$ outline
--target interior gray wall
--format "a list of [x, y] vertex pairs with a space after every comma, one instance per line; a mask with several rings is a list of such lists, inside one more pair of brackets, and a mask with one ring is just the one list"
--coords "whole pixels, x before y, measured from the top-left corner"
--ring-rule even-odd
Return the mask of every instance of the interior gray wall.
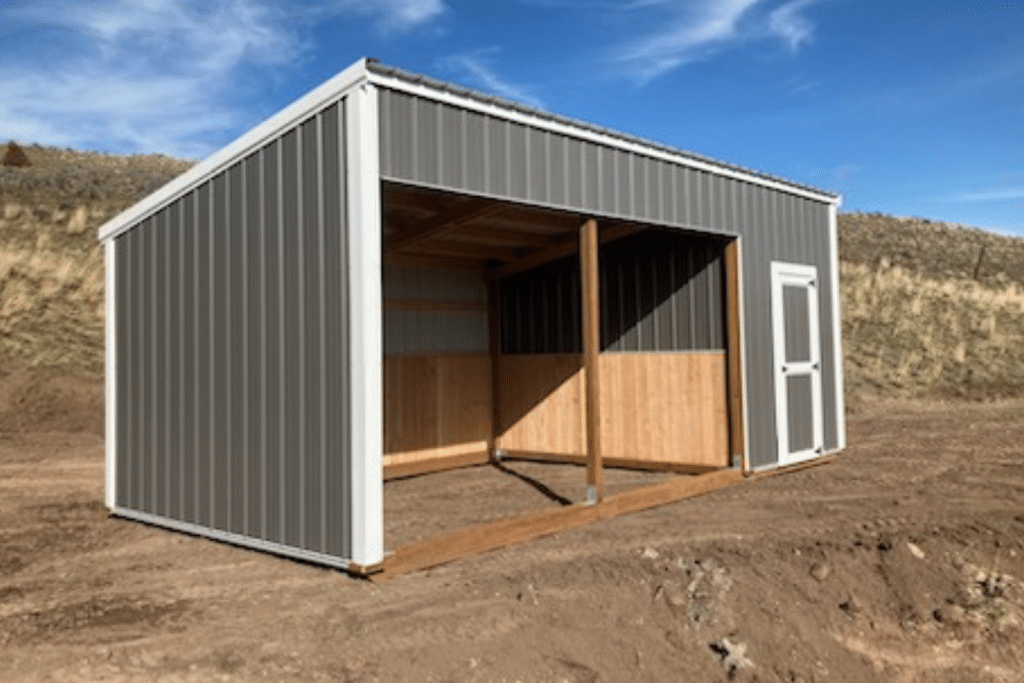
[[[601, 297], [601, 349], [607, 352], [644, 352], [725, 349], [724, 304], [723, 239], [665, 230], [650, 230], [601, 246], [599, 258]], [[504, 279], [500, 282], [502, 343], [503, 353], [582, 353], [581, 328], [579, 258], [574, 255]]]
[[462, 302], [482, 305], [480, 310], [411, 310], [384, 307], [384, 345], [386, 354], [488, 353], [488, 339], [487, 288], [479, 272], [461, 270], [393, 265], [385, 262], [383, 266], [383, 296], [385, 300]]

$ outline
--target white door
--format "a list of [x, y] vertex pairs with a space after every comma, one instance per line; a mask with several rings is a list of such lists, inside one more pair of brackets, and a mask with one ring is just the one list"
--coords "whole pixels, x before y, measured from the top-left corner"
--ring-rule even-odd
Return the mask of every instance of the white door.
[[778, 460], [779, 465], [791, 464], [814, 457], [823, 453], [823, 427], [817, 270], [814, 266], [774, 262], [771, 266], [772, 307]]

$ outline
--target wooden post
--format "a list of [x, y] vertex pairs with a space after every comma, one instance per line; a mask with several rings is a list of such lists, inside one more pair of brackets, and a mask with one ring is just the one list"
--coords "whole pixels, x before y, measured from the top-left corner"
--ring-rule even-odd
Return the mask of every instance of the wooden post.
[[489, 441], [489, 454], [491, 458], [500, 458], [501, 417], [500, 408], [500, 356], [501, 352], [500, 293], [500, 285], [497, 280], [488, 285], [488, 314], [489, 350], [491, 365], [491, 386], [492, 418], [491, 435]]
[[588, 503], [596, 504], [604, 499], [604, 476], [600, 437], [600, 375], [599, 364], [600, 346], [598, 240], [598, 227], [596, 219], [588, 219], [580, 229], [580, 247], [583, 341], [585, 393], [586, 440]]
[[743, 345], [741, 319], [741, 271], [742, 265], [738, 238], [733, 240], [726, 246], [724, 255], [726, 286], [726, 328], [729, 430], [730, 457], [740, 456], [744, 473], [750, 472], [745, 446], [743, 396]]

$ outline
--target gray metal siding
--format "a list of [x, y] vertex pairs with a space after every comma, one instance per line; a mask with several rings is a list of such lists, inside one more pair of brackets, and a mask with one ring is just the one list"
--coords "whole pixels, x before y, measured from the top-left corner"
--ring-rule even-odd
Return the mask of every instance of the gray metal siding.
[[392, 354], [487, 353], [488, 346], [487, 290], [480, 273], [470, 271], [400, 266], [385, 263], [383, 267], [383, 296], [385, 301], [460, 302], [480, 305], [480, 310], [413, 310], [402, 308], [387, 308], [384, 312], [384, 353]]
[[[600, 247], [601, 324], [602, 350], [613, 352], [645, 352], [695, 350], [720, 350], [724, 348], [724, 289], [722, 251], [725, 240], [652, 230]], [[501, 280], [502, 353], [580, 353], [582, 346], [578, 256], [571, 256]]]
[[[386, 179], [583, 212], [593, 215], [636, 220], [706, 232], [743, 237], [744, 310], [746, 339], [747, 406], [751, 461], [754, 467], [776, 462], [776, 445], [769, 289], [769, 263], [774, 260], [817, 265], [821, 284], [819, 289], [825, 449], [837, 448], [835, 362], [830, 332], [836, 303], [831, 300], [828, 205], [779, 190], [553, 132], [527, 127], [498, 118], [384, 88], [380, 89], [381, 175]], [[414, 163], [425, 149], [451, 163], [460, 154], [468, 172], [465, 176], [439, 175]], [[698, 285], [673, 305], [677, 311], [690, 311], [707, 300], [709, 287], [721, 286], [721, 282]], [[423, 129], [422, 112], [431, 111], [425, 120], [432, 121], [439, 115], [464, 117], [465, 126]], [[636, 345], [646, 327], [629, 333], [626, 345]], [[409, 144], [410, 131], [428, 138]], [[523, 149], [510, 149], [510, 140], [522, 141]], [[518, 126], [511, 136], [510, 125]]]
[[116, 238], [118, 378], [117, 386], [118, 430], [116, 505], [120, 508], [344, 559], [350, 555], [348, 319], [347, 315], [344, 105], [334, 104]]

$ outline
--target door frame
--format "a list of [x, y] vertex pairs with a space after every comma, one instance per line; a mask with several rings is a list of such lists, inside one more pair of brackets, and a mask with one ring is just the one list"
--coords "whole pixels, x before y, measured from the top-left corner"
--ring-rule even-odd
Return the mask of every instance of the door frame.
[[[773, 261], [771, 265], [771, 312], [773, 336], [773, 366], [772, 373], [775, 386], [775, 403], [777, 443], [777, 463], [781, 466], [793, 464], [820, 456], [824, 453], [822, 384], [821, 379], [821, 353], [819, 280], [817, 266]], [[808, 361], [799, 363], [787, 362], [785, 357], [786, 339], [783, 290], [784, 286], [804, 286], [807, 292], [810, 357]], [[805, 375], [811, 377], [811, 416], [813, 441], [811, 447], [794, 453], [789, 450], [789, 409], [787, 388], [785, 378], [794, 374]]]

